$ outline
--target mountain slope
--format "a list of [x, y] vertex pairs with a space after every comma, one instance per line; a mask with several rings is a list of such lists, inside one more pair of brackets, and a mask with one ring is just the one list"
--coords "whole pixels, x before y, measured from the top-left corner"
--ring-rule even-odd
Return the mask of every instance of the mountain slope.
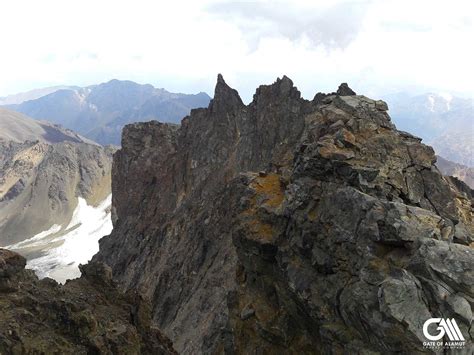
[[47, 143], [54, 143], [67, 141], [69, 142], [95, 144], [94, 142], [80, 136], [72, 131], [64, 129], [60, 126], [56, 126], [48, 122], [42, 122], [34, 120], [26, 116], [16, 112], [2, 108], [0, 108], [0, 139], [13, 142], [20, 143], [27, 141], [39, 141]]
[[100, 250], [93, 260], [108, 263], [123, 290], [141, 289], [152, 300], [154, 321], [172, 339], [179, 353], [267, 353], [419, 353], [424, 352], [423, 322], [432, 317], [454, 317], [467, 340], [474, 337], [471, 325], [474, 276], [474, 253], [470, 245], [474, 240], [473, 192], [465, 184], [443, 177], [436, 167], [433, 149], [420, 143], [420, 139], [395, 129], [387, 113], [387, 104], [354, 94], [345, 84], [334, 94], [317, 94], [312, 101], [304, 100], [287, 77], [259, 87], [250, 105], [244, 105], [238, 94], [219, 75], [214, 97], [208, 108], [193, 110], [180, 127], [154, 122], [129, 125], [124, 128], [122, 149], [115, 153], [112, 176], [114, 230], [100, 241]]
[[113, 80], [109, 82], [84, 88], [73, 88], [60, 90], [35, 100], [26, 101], [18, 105], [10, 105], [9, 108], [26, 114], [34, 118], [48, 120], [74, 130], [87, 137], [102, 144], [120, 144], [120, 136], [122, 127], [128, 123], [153, 119], [158, 119], [162, 121], [179, 123], [182, 118], [189, 113], [192, 108], [207, 106], [210, 99], [206, 93], [191, 95], [170, 93], [163, 89], [157, 89], [150, 85], [142, 85], [129, 81]]
[[[100, 225], [92, 226], [90, 232], [84, 233], [82, 224], [86, 221], [74, 221], [75, 213], [82, 203], [88, 208], [99, 205], [111, 195], [111, 171], [112, 155], [115, 149], [111, 147], [102, 147], [72, 132], [50, 124], [39, 122], [9, 110], [0, 109], [0, 197], [0, 246], [6, 246], [19, 251], [28, 258], [29, 266], [42, 271], [42, 276], [50, 276], [62, 281], [79, 275], [78, 263], [87, 261], [98, 249], [97, 240], [111, 230], [109, 210], [105, 217], [109, 227], [100, 229]], [[78, 248], [63, 249], [72, 241], [71, 237], [82, 230], [78, 245], [87, 250], [92, 244], [92, 249], [88, 254], [77, 259]], [[43, 258], [47, 256], [51, 257], [51, 253], [58, 256], [52, 262]], [[91, 232], [97, 230], [101, 235]], [[96, 220], [88, 216], [89, 221]], [[42, 260], [49, 263], [37, 263]]]

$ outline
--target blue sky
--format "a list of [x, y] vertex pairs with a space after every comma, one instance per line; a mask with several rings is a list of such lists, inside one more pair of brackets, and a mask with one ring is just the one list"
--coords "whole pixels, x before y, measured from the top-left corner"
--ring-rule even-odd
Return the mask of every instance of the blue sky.
[[90, 1], [19, 0], [2, 3], [0, 27], [2, 50], [0, 57], [0, 96], [52, 85], [90, 85], [116, 78], [148, 83], [174, 91], [189, 93], [203, 91], [212, 94], [217, 72], [222, 73], [228, 82], [240, 91], [245, 101], [249, 100], [259, 84], [273, 82], [275, 78], [285, 74], [292, 78], [305, 97], [310, 98], [318, 91], [334, 91], [340, 82], [347, 82], [357, 91], [373, 96], [402, 90], [415, 91], [444, 91], [472, 95], [472, 89], [473, 37], [473, 1], [402, 1], [318, 1], [250, 2], [198, 1], [166, 2], [138, 0]]

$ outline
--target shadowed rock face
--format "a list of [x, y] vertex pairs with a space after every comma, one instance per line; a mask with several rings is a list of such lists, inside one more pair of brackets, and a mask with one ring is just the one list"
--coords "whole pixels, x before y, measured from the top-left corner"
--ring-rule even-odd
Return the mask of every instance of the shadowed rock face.
[[71, 354], [175, 354], [171, 342], [156, 329], [151, 326], [150, 305], [136, 293], [119, 294], [111, 278], [111, 269], [103, 264], [89, 264], [82, 267], [83, 276], [60, 287], [53, 279], [38, 280], [31, 270], [24, 270], [26, 261], [22, 256], [4, 249], [0, 249], [0, 353], [5, 354], [44, 354], [48, 353]]
[[313, 101], [304, 100], [289, 78], [278, 79], [274, 84], [259, 86], [250, 105], [244, 105], [236, 92], [219, 75], [214, 98], [207, 109], [193, 110], [180, 127], [152, 122], [125, 126], [122, 149], [115, 154], [112, 176], [114, 229], [111, 235], [101, 240], [101, 249], [93, 260], [108, 263], [123, 290], [139, 289], [153, 300], [153, 319], [173, 341], [177, 350], [183, 353], [360, 353], [423, 352], [423, 322], [432, 317], [455, 317], [466, 340], [474, 337], [471, 329], [474, 275], [472, 190], [461, 182], [444, 178], [436, 168], [433, 150], [416, 137], [396, 130], [387, 113], [387, 104], [355, 94], [347, 85], [341, 85], [337, 93], [316, 95]]

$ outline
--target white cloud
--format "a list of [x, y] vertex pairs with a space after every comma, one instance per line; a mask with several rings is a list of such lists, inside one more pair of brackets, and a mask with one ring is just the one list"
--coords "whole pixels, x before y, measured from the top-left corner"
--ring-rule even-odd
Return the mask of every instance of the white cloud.
[[249, 100], [257, 85], [270, 82], [285, 73], [292, 78], [306, 97], [312, 97], [316, 91], [332, 91], [341, 81], [346, 81], [357, 90], [370, 94], [410, 87], [421, 87], [472, 93], [472, 85], [469, 77], [473, 60], [472, 31], [473, 6], [470, 1], [335, 1], [300, 1], [244, 3], [201, 2], [193, 1], [176, 3], [139, 0], [131, 1], [99, 1], [21, 0], [13, 2], [3, 2], [0, 6], [1, 19], [0, 26], [2, 49], [0, 57], [0, 96], [37, 87], [62, 84], [87, 85], [115, 78], [146, 82], [175, 91], [190, 92], [205, 91], [212, 93], [216, 75], [218, 71]]
[[329, 47], [337, 47], [344, 48], [357, 36], [370, 2], [371, 1], [348, 1], [320, 1], [292, 2], [290, 7], [288, 3], [282, 3], [279, 7], [272, 1], [250, 2], [222, 2], [211, 4], [208, 8], [209, 12], [226, 18], [234, 23], [242, 30], [243, 34], [253, 49], [257, 48], [260, 40], [265, 37], [282, 36], [294, 41], [305, 39], [310, 44], [315, 46], [322, 45]]

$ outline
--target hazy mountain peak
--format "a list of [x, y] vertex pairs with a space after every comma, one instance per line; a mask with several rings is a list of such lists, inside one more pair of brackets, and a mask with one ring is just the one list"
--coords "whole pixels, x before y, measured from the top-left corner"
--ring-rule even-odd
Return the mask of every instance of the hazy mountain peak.
[[121, 130], [125, 124], [139, 121], [158, 120], [165, 122], [179, 123], [183, 117], [187, 116], [193, 108], [204, 107], [208, 106], [210, 98], [206, 93], [193, 94], [172, 93], [160, 88], [158, 89], [149, 84], [143, 85], [127, 80], [114, 79], [107, 82], [82, 88], [75, 88], [59, 90], [37, 99], [10, 106], [10, 108], [28, 115], [36, 119], [48, 120], [74, 130], [87, 137], [102, 144], [120, 144]]
[[9, 95], [5, 97], [0, 97], [0, 106], [7, 105], [15, 105], [20, 104], [26, 101], [33, 100], [40, 98], [47, 95], [63, 89], [69, 89], [74, 88], [69, 86], [55, 86], [51, 87], [36, 89], [25, 92]]
[[390, 106], [391, 117], [400, 129], [413, 133], [422, 138], [434, 147], [436, 153], [452, 161], [469, 166], [473, 166], [474, 138], [474, 118], [473, 99], [459, 97], [447, 92], [431, 92], [412, 96], [407, 93], [399, 93], [383, 97]]

